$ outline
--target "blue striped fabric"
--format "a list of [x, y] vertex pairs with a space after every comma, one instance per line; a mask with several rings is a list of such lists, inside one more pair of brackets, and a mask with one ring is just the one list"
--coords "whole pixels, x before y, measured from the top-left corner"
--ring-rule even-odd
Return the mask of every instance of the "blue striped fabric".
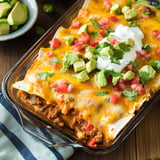
[[[72, 147], [62, 147], [54, 148], [48, 147], [24, 131], [20, 124], [20, 120], [18, 114], [14, 108], [5, 100], [1, 92], [0, 93], [0, 160], [46, 160], [44, 159], [51, 160], [63, 160], [67, 159], [72, 155], [74, 151]], [[46, 131], [44, 134], [47, 135]]]

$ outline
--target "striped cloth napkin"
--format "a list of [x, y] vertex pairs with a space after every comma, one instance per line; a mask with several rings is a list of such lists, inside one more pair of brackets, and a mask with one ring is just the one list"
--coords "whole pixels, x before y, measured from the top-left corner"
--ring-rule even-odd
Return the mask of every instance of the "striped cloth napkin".
[[1, 92], [0, 93], [0, 160], [63, 160], [67, 159], [73, 154], [74, 150], [72, 147], [59, 147], [55, 148], [53, 147], [49, 147], [45, 145], [24, 131], [22, 127], [21, 128], [20, 120], [18, 114], [14, 108], [5, 100]]

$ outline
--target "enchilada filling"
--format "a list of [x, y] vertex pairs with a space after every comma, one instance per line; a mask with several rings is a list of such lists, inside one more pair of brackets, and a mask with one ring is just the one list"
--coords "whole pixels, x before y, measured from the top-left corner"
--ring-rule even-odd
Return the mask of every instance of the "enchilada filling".
[[49, 48], [41, 48], [37, 57], [27, 71], [24, 79], [13, 84], [13, 87], [19, 89], [18, 95], [24, 103], [32, 107], [37, 114], [41, 114], [51, 122], [61, 127], [69, 127], [75, 134], [78, 139], [92, 147], [97, 147], [103, 145], [109, 145], [116, 137], [120, 132], [135, 115], [135, 111], [139, 110], [143, 103], [151, 98], [151, 93], [155, 92], [159, 89], [160, 55], [160, 21], [159, 23], [160, 12], [157, 6], [150, 6], [147, 2], [141, 3], [138, 1], [128, 1], [124, 0], [120, 2], [105, 0], [92, 0], [84, 2], [86, 3], [79, 12], [78, 16], [73, 20], [70, 27], [66, 29], [61, 27], [57, 32], [55, 37], [49, 43]]

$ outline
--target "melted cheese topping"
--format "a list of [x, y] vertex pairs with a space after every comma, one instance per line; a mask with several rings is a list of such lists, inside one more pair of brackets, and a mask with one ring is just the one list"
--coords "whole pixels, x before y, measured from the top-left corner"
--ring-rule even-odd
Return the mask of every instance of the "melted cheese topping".
[[[128, 101], [128, 97], [122, 96], [121, 91], [114, 91], [112, 85], [107, 84], [107, 87], [100, 89], [96, 86], [92, 75], [90, 75], [90, 79], [84, 83], [79, 82], [76, 78], [72, 77], [71, 74], [75, 74], [73, 70], [69, 70], [65, 73], [61, 73], [60, 70], [62, 67], [62, 63], [58, 64], [58, 69], [56, 70], [53, 69], [53, 65], [49, 58], [47, 54], [52, 48], [41, 48], [38, 56], [28, 70], [25, 76], [24, 80], [15, 83], [14, 87], [25, 91], [31, 94], [37, 95], [45, 99], [49, 103], [56, 102], [61, 108], [63, 114], [67, 114], [69, 110], [73, 108], [77, 111], [81, 113], [84, 119], [93, 125], [97, 128], [99, 128], [103, 131], [105, 138], [107, 142], [114, 139], [120, 131], [130, 120], [134, 115], [135, 110], [138, 110], [142, 105], [144, 101], [149, 99], [151, 91], [155, 92], [160, 87], [159, 79], [160, 79], [158, 74], [154, 79], [150, 81], [145, 85], [146, 93], [139, 96], [137, 101]], [[160, 17], [160, 11], [153, 8], [155, 14], [147, 19], [143, 19], [141, 12], [141, 7], [137, 6], [134, 0], [133, 4], [132, 4], [139, 14], [135, 21], [139, 23], [140, 29], [136, 28], [131, 28], [128, 30], [134, 30], [134, 35], [135, 39], [136, 47], [135, 51], [139, 51], [142, 45], [141, 40], [143, 38], [143, 44], [149, 43], [151, 48], [150, 52], [151, 56], [150, 60], [160, 60], [160, 56], [156, 55], [156, 50], [159, 48], [160, 44], [157, 39], [151, 36], [151, 32], [156, 29], [159, 30], [160, 26], [160, 22], [158, 21], [158, 17]], [[103, 6], [104, 0], [91, 0], [86, 8], [81, 9], [75, 21], [79, 21], [81, 25], [88, 23], [89, 31], [96, 32], [102, 31], [100, 29], [96, 29], [90, 22], [89, 19], [93, 18], [97, 21], [103, 18], [107, 18], [113, 16], [117, 16], [119, 20], [115, 22], [110, 23], [110, 29], [116, 29], [114, 35], [120, 38], [125, 37], [126, 33], [122, 32], [124, 30], [121, 30], [122, 26], [129, 26], [128, 22], [123, 15], [115, 15], [105, 11]], [[66, 44], [64, 37], [67, 36], [72, 35], [76, 38], [82, 37], [77, 33], [78, 29], [65, 28], [61, 28], [58, 32], [57, 37], [60, 41], [60, 45], [57, 49], [53, 51], [55, 57], [62, 60], [67, 50], [68, 51], [73, 51], [72, 47]], [[50, 85], [60, 80], [65, 80], [74, 85], [74, 90], [70, 93], [60, 93], [56, 92]], [[115, 104], [107, 103], [104, 99], [110, 96], [111, 94], [115, 94], [119, 95], [119, 101]], [[54, 72], [53, 76], [49, 77], [45, 80], [41, 80], [37, 78], [37, 75], [43, 72]], [[148, 64], [148, 60], [144, 60], [143, 58], [138, 58], [137, 60], [140, 64], [135, 71], [136, 76], [138, 76], [138, 69], [144, 65]], [[100, 91], [108, 91], [109, 94], [102, 96], [96, 96], [96, 93]], [[97, 37], [91, 38], [91, 41], [102, 41], [103, 38], [98, 34]], [[124, 6], [127, 2], [127, 0], [122, 0], [124, 1], [119, 1], [121, 6]], [[115, 71], [120, 71], [126, 66], [125, 65], [120, 69]], [[129, 31], [128, 36], [130, 38], [131, 32]], [[81, 51], [82, 56], [85, 51]], [[134, 60], [135, 56], [131, 58]], [[98, 59], [98, 65], [100, 60]], [[124, 29], [128, 29], [128, 27]]]

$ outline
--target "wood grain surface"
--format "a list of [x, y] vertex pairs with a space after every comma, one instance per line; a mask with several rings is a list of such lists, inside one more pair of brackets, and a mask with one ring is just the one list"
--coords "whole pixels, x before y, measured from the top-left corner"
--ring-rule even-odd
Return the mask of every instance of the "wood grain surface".
[[[151, 111], [124, 141], [116, 150], [110, 153], [103, 155], [91, 155], [79, 150], [75, 151], [75, 154], [68, 160], [160, 160], [160, 102], [153, 106]], [[19, 59], [23, 55], [40, 37], [40, 35], [36, 34], [35, 30], [36, 26], [41, 26], [47, 30], [54, 23], [76, 0], [39, 0], [37, 1], [39, 8], [39, 15], [36, 23], [29, 32], [22, 36], [16, 39], [4, 42], [0, 42], [0, 84], [4, 76], [9, 70]], [[50, 14], [45, 13], [42, 9], [42, 5], [47, 2], [53, 3], [54, 7], [54, 12]]]

